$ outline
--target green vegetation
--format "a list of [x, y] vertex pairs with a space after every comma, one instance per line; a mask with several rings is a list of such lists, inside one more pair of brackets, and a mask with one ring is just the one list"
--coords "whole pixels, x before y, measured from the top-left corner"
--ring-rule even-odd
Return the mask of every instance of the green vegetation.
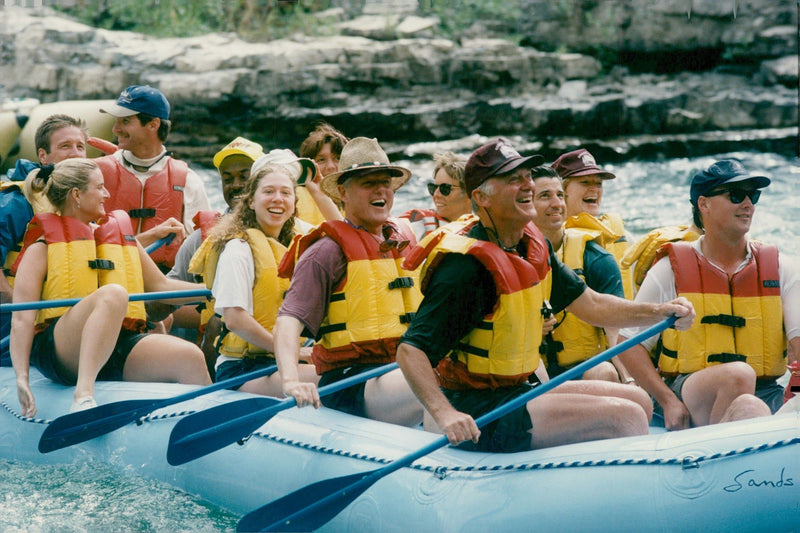
[[[77, 0], [69, 3], [71, 7], [60, 7], [62, 11], [89, 25], [114, 30], [127, 30], [162, 37], [181, 37], [202, 35], [211, 32], [233, 32], [245, 39], [257, 41], [276, 39], [298, 32], [308, 35], [331, 35], [337, 32], [330, 22], [322, 22], [314, 15], [329, 8], [342, 7], [349, 17], [358, 15], [366, 0], [102, 0]], [[419, 14], [425, 16], [437, 16], [441, 22], [439, 30], [443, 37], [458, 39], [476, 21], [480, 21], [491, 29], [501, 29], [500, 34], [513, 40], [516, 28], [523, 15], [520, 0], [419, 0]]]

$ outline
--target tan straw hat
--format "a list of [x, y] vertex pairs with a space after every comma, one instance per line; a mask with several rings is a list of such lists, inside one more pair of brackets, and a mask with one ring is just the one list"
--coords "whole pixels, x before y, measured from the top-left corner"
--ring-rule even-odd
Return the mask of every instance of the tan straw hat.
[[367, 174], [371, 171], [387, 171], [392, 177], [392, 189], [397, 190], [408, 181], [411, 176], [410, 170], [390, 163], [387, 155], [374, 138], [356, 137], [346, 143], [342, 150], [339, 163], [339, 171], [325, 176], [321, 183], [322, 190], [334, 200], [341, 201], [338, 190], [337, 185], [341, 184], [351, 177]]

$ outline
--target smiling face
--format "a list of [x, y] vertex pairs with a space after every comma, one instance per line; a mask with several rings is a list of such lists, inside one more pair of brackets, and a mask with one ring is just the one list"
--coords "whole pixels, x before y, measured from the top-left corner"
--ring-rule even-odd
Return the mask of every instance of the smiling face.
[[590, 175], [571, 178], [564, 180], [564, 188], [567, 212], [567, 216], [574, 216], [586, 212], [594, 216], [599, 216], [603, 191], [603, 180], [595, 175]]
[[76, 217], [85, 222], [95, 221], [105, 215], [104, 203], [110, 196], [109, 191], [105, 188], [103, 174], [99, 169], [94, 169], [89, 176], [86, 189], [82, 191], [78, 189], [73, 190], [75, 201], [76, 199]]
[[[451, 178], [444, 168], [439, 168], [434, 178], [434, 183], [437, 187], [433, 194], [433, 201], [438, 215], [448, 221], [452, 221], [463, 215], [471, 212], [471, 206], [469, 198], [464, 190], [455, 179]], [[444, 195], [439, 185], [442, 184], [450, 185], [451, 189], [449, 195]]]
[[488, 180], [491, 190], [491, 194], [484, 194], [478, 189], [472, 193], [480, 198], [477, 203], [488, 212], [498, 231], [504, 228], [519, 230], [535, 218], [536, 213], [533, 201], [534, 187], [530, 169], [524, 168], [519, 168], [506, 175], [493, 177]]
[[84, 133], [76, 126], [66, 126], [53, 131], [50, 137], [50, 153], [46, 152], [43, 147], [38, 149], [38, 156], [41, 164], [54, 164], [69, 158], [86, 158], [86, 138]]
[[137, 115], [132, 116], [117, 118], [111, 132], [118, 137], [118, 147], [129, 151], [139, 158], [146, 159], [158, 155], [157, 151], [160, 150], [161, 144], [157, 134], [161, 119], [156, 118], [144, 125], [142, 125]]
[[345, 217], [356, 226], [364, 226], [369, 232], [379, 234], [383, 225], [388, 219], [393, 204], [394, 192], [392, 188], [392, 177], [388, 171], [379, 170], [365, 175], [350, 178], [343, 184], [338, 185], [338, 190], [345, 207]]
[[222, 189], [224, 200], [229, 207], [233, 208], [234, 202], [243, 194], [245, 184], [250, 174], [250, 169], [254, 161], [247, 156], [240, 154], [236, 154], [226, 157], [220, 164], [219, 171], [222, 182]]
[[253, 196], [249, 201], [249, 206], [255, 213], [256, 219], [264, 234], [277, 239], [284, 224], [295, 212], [295, 199], [294, 182], [286, 172], [281, 170], [275, 170], [264, 174], [259, 180]]
[[[698, 208], [701, 212], [704, 229], [707, 235], [724, 235], [727, 239], [735, 240], [744, 238], [750, 228], [755, 211], [755, 206], [749, 197], [743, 193], [738, 196], [745, 198], [738, 204], [732, 202], [727, 188], [721, 186], [720, 190], [711, 192], [708, 196], [701, 196], [698, 200]], [[736, 189], [748, 192], [756, 189], [753, 187], [741, 186]]]
[[536, 212], [534, 222], [544, 234], [560, 232], [565, 219], [566, 207], [563, 188], [559, 179], [554, 177], [539, 177], [534, 180], [535, 187], [534, 204]]

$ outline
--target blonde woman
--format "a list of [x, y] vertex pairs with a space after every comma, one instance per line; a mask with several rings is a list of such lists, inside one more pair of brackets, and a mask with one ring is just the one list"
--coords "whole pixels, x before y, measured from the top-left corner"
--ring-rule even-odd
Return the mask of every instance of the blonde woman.
[[[216, 365], [216, 380], [220, 381], [274, 365], [274, 342], [272, 332], [276, 316], [289, 282], [278, 277], [278, 266], [294, 236], [299, 222], [295, 218], [296, 208], [295, 181], [289, 168], [273, 163], [267, 163], [259, 166], [246, 182], [243, 194], [231, 213], [222, 217], [192, 260], [190, 272], [202, 274], [215, 299], [215, 310], [223, 319], [222, 332], [216, 343], [219, 354]], [[238, 390], [252, 393], [276, 396], [282, 396], [281, 381], [276, 373], [244, 383]], [[300, 365], [301, 380], [316, 383], [318, 378], [313, 365]], [[314, 165], [308, 160], [307, 168], [313, 180]]]
[[14, 312], [13, 316], [10, 349], [17, 380], [18, 392], [23, 416], [32, 416], [38, 411], [29, 383], [29, 369], [32, 364], [49, 378], [62, 384], [75, 386], [74, 399], [70, 412], [97, 406], [93, 397], [95, 380], [160, 381], [203, 385], [211, 383], [199, 347], [176, 337], [145, 333], [146, 319], [142, 302], [128, 304], [128, 293], [196, 289], [196, 284], [167, 279], [133, 237], [134, 231], [126, 213], [119, 211], [107, 214], [103, 206], [109, 197], [102, 174], [94, 161], [86, 159], [68, 159], [54, 165], [45, 165], [31, 181], [32, 191], [44, 194], [58, 212], [35, 214], [26, 233], [23, 249], [13, 268], [17, 273], [13, 300], [18, 303], [43, 299], [82, 298], [75, 306]]

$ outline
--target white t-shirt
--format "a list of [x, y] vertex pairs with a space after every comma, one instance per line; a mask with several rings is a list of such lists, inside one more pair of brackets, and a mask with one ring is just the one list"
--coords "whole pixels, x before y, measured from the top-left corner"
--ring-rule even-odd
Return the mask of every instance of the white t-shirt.
[[249, 244], [244, 239], [232, 239], [227, 242], [220, 254], [212, 287], [212, 295], [215, 300], [215, 312], [222, 315], [225, 307], [240, 307], [253, 316], [254, 311], [253, 300], [253, 288], [255, 279], [254, 264], [254, 258]]
[[[780, 289], [784, 322], [787, 338], [791, 339], [800, 336], [800, 277], [797, 273], [797, 269], [789, 261], [779, 260]], [[664, 303], [676, 298], [675, 279], [668, 257], [665, 257], [655, 263], [648, 272], [635, 298], [635, 302]], [[619, 332], [623, 337], [630, 338], [646, 328], [624, 328]], [[649, 352], [659, 340], [657, 335], [641, 343]], [[700, 246], [704, 236], [690, 243], [700, 255], [705, 257]], [[737, 268], [737, 272], [746, 266], [752, 258], [749, 246], [746, 258]]]

